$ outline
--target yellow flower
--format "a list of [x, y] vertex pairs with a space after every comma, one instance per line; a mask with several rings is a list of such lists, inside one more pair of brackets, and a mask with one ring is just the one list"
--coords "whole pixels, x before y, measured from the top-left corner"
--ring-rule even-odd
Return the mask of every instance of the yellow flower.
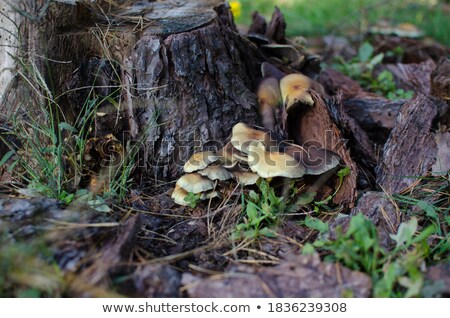
[[241, 14], [241, 3], [238, 1], [230, 1], [229, 3], [231, 10], [232, 13], [235, 18], [238, 18]]

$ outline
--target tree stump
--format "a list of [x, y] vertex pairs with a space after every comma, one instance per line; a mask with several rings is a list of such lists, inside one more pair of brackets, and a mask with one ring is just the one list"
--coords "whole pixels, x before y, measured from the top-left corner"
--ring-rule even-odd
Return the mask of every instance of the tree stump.
[[[200, 1], [181, 3], [173, 0], [143, 3], [125, 7], [119, 0], [115, 8], [110, 1], [79, 2], [63, 1], [46, 6], [48, 1], [32, 1], [24, 0], [15, 8], [36, 19], [22, 18], [21, 24], [28, 42], [27, 48], [49, 82], [54, 83], [55, 96], [62, 96], [57, 100], [69, 120], [75, 118], [91, 87], [95, 85], [101, 96], [107, 95], [112, 92], [101, 88], [118, 81], [121, 90], [116, 102], [120, 104], [120, 114], [109, 105], [102, 106], [107, 116], [99, 121], [96, 129], [106, 133], [110, 132], [137, 140], [148, 130], [148, 137], [144, 142], [146, 150], [141, 162], [154, 179], [172, 180], [182, 172], [182, 165], [192, 153], [206, 147], [221, 148], [236, 122], [257, 123], [257, 103], [253, 88], [262, 58], [256, 47], [239, 35], [235, 28], [229, 8], [224, 4], [215, 7], [220, 1]], [[105, 66], [113, 66], [113, 71], [105, 71]], [[2, 105], [14, 104], [10, 101]], [[102, 76], [93, 76], [100, 72]]]
[[[111, 133], [125, 142], [138, 141], [144, 146], [139, 161], [144, 180], [170, 181], [180, 176], [184, 162], [196, 151], [222, 148], [229, 137], [234, 124], [242, 122], [252, 125], [258, 125], [256, 85], [261, 76], [261, 63], [269, 61], [280, 67], [285, 72], [314, 72], [318, 64], [317, 57], [310, 59], [306, 55], [304, 70], [300, 66], [282, 65], [280, 59], [271, 59], [270, 55], [237, 31], [227, 4], [221, 4], [216, 0], [179, 3], [173, 0], [130, 4], [126, 1], [40, 1], [22, 0], [16, 9], [23, 15], [16, 32], [23, 32], [23, 51], [39, 69], [54, 94], [56, 102], [62, 110], [65, 122], [73, 124], [85, 102], [92, 92], [103, 101], [97, 111], [103, 116], [96, 118], [93, 135], [100, 137]], [[306, 117], [300, 124], [307, 140], [314, 139], [332, 150], [342, 137], [336, 122], [349, 126], [348, 130], [359, 131], [357, 124], [332, 115], [333, 110], [326, 107], [319, 96], [314, 119], [310, 123]], [[338, 151], [343, 163], [352, 168], [352, 175], [346, 178], [342, 189], [335, 199], [335, 203], [352, 203], [355, 199], [357, 168], [346, 145]], [[284, 34], [285, 25], [281, 12], [276, 10], [267, 31], [267, 41], [286, 41]], [[12, 112], [10, 105], [25, 104], [31, 107], [24, 94], [12, 94], [14, 98], [3, 103]], [[333, 130], [333, 138], [327, 141], [324, 133]], [[20, 90], [20, 80], [11, 91]]]

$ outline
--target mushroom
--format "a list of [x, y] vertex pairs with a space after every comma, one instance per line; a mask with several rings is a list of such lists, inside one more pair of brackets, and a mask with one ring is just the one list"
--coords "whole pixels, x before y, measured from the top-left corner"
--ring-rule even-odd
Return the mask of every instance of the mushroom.
[[175, 188], [172, 193], [171, 197], [174, 201], [176, 203], [180, 205], [186, 206], [189, 205], [189, 202], [184, 200], [188, 194], [188, 192], [177, 184], [175, 187]]
[[210, 151], [206, 151], [204, 152], [200, 152], [196, 153], [185, 163], [184, 167], [184, 171], [188, 173], [189, 173], [206, 168], [209, 164], [214, 162], [218, 159], [214, 152]]
[[195, 194], [213, 189], [215, 185], [215, 183], [209, 179], [204, 177], [197, 173], [191, 173], [181, 176], [175, 185], [178, 186], [182, 188], [188, 192], [191, 192]]
[[233, 178], [233, 174], [230, 172], [225, 168], [224, 167], [215, 165], [216, 166], [209, 166], [203, 170], [202, 170], [198, 172], [200, 175], [208, 177], [211, 180], [220, 180], [222, 181], [227, 180]]
[[251, 141], [263, 141], [269, 148], [276, 145], [276, 141], [272, 140], [270, 135], [266, 132], [261, 131], [250, 128], [249, 126], [243, 123], [238, 123], [233, 127], [232, 132], [231, 143], [234, 147], [240, 151], [244, 152], [246, 155], [248, 152], [248, 147]]
[[278, 79], [269, 77], [262, 80], [258, 87], [257, 93], [259, 108], [259, 114], [261, 121], [266, 129], [273, 130], [275, 126], [276, 122], [275, 112], [277, 112], [277, 109], [281, 100], [281, 94]]
[[271, 56], [278, 58], [282, 63], [290, 66], [295, 69], [299, 69], [303, 64], [305, 60], [305, 56], [301, 52], [291, 45], [281, 44], [267, 44], [265, 45], [261, 45], [262, 50]]
[[202, 193], [200, 197], [201, 200], [206, 200], [214, 198], [220, 198], [221, 196], [219, 192], [217, 191], [209, 191], [211, 192]]
[[257, 173], [252, 172], [248, 171], [235, 171], [237, 172], [233, 172], [233, 174], [235, 177], [238, 183], [244, 186], [250, 185], [254, 185], [260, 177]]
[[228, 168], [232, 168], [239, 162], [237, 158], [235, 158], [235, 154], [241, 155], [242, 153], [232, 146], [231, 142], [228, 142], [223, 148], [219, 149], [216, 153], [216, 155], [223, 167]]
[[248, 163], [252, 171], [256, 172], [261, 177], [270, 179], [274, 177], [301, 178], [305, 174], [306, 170], [304, 166], [294, 158], [284, 153], [278, 152], [267, 152], [264, 143], [260, 141], [252, 141], [248, 148], [249, 152], [248, 157]]
[[267, 62], [263, 62], [261, 65], [261, 70], [262, 76], [263, 78], [272, 77], [278, 79], [276, 80], [281, 80], [283, 77], [287, 75], [288, 74], [280, 70], [275, 66], [272, 64]]
[[282, 78], [280, 82], [280, 88], [283, 102], [287, 110], [294, 104], [298, 102], [311, 106], [315, 104], [310, 93], [311, 84], [312, 80], [308, 77], [302, 74], [296, 74], [290, 74]]
[[305, 174], [312, 175], [319, 175], [334, 168], [339, 164], [340, 160], [339, 156], [332, 151], [324, 148], [320, 148], [312, 146], [306, 149], [298, 145], [293, 144], [285, 142], [281, 146], [283, 152], [294, 158], [298, 161], [304, 166], [306, 170]]

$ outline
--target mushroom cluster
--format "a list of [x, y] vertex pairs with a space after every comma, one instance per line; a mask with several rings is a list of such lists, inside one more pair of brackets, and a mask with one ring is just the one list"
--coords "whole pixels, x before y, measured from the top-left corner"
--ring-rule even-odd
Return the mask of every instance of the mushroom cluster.
[[334, 168], [339, 164], [339, 158], [334, 152], [321, 148], [317, 148], [313, 151], [305, 149], [301, 146], [286, 142], [279, 142], [273, 138], [269, 132], [252, 128], [243, 123], [238, 123], [233, 127], [230, 141], [221, 149], [217, 151], [207, 151], [195, 153], [184, 165], [184, 170], [186, 174], [179, 178], [171, 197], [177, 204], [189, 206], [190, 202], [186, 199], [191, 192], [202, 200], [220, 197], [222, 192], [232, 181], [245, 186], [255, 185], [259, 178], [265, 178], [269, 180], [275, 177], [294, 178], [300, 178], [307, 174], [317, 175]]

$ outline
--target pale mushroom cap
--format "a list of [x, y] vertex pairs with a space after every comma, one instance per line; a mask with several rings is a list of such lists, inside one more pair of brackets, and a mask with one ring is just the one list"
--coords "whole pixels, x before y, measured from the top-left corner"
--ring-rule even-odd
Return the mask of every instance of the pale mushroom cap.
[[253, 141], [263, 141], [269, 147], [273, 146], [276, 142], [271, 140], [271, 138], [269, 134], [263, 131], [261, 131], [251, 128], [247, 125], [243, 123], [238, 123], [233, 127], [231, 141], [230, 141], [233, 146], [240, 151], [246, 154], [248, 153], [248, 148], [249, 144]]
[[283, 102], [288, 110], [295, 102], [300, 102], [309, 105], [314, 105], [314, 101], [309, 91], [312, 84], [312, 80], [308, 77], [304, 75], [296, 73], [297, 74], [290, 74], [282, 78], [280, 82], [280, 89], [282, 97]]
[[188, 173], [203, 169], [207, 167], [208, 165], [217, 160], [217, 156], [211, 151], [207, 151], [203, 152], [200, 152], [193, 154], [189, 160], [185, 163], [184, 167], [184, 171]]
[[254, 141], [249, 146], [249, 159], [248, 163], [252, 171], [256, 172], [260, 176], [264, 178], [280, 177], [295, 178], [300, 178], [305, 174], [306, 170], [304, 166], [294, 158], [286, 154], [278, 152], [267, 152], [263, 143], [259, 141]]
[[261, 81], [258, 87], [257, 95], [258, 99], [258, 111], [260, 119], [263, 125], [266, 129], [273, 130], [275, 126], [276, 121], [275, 116], [275, 112], [279, 105], [281, 101], [281, 94], [278, 80], [274, 78], [266, 78]]
[[258, 87], [257, 95], [259, 104], [266, 104], [272, 107], [277, 107], [281, 101], [281, 93], [278, 80], [274, 78], [264, 78], [260, 83]]
[[188, 196], [188, 192], [182, 188], [178, 185], [176, 185], [175, 188], [172, 193], [171, 197], [174, 201], [176, 203], [180, 205], [186, 206], [189, 205], [189, 202], [185, 201], [186, 196]]
[[330, 170], [334, 168], [339, 165], [340, 159], [338, 155], [332, 151], [324, 148], [318, 148], [313, 146], [306, 149], [298, 145], [292, 144], [288, 144], [283, 150], [283, 152], [291, 156], [301, 163], [307, 169], [305, 174], [314, 175], [318, 175]]
[[209, 166], [203, 170], [197, 172], [201, 175], [207, 177], [211, 180], [220, 180], [222, 181], [227, 180], [233, 178], [233, 177], [232, 173], [228, 171], [228, 170], [221, 166]]
[[219, 192], [217, 191], [209, 191], [211, 192], [202, 193], [200, 197], [201, 200], [208, 200], [214, 198], [220, 198], [221, 196]]
[[235, 176], [238, 183], [244, 186], [250, 185], [254, 185], [260, 177], [257, 173], [252, 172], [248, 171], [244, 171], [244, 172], [239, 171], [237, 172], [233, 172], [234, 177]]
[[182, 188], [188, 192], [191, 192], [195, 194], [198, 193], [210, 190], [214, 188], [214, 182], [207, 178], [201, 176], [200, 174], [196, 173], [189, 173], [191, 174], [182, 175], [184, 176], [180, 177], [176, 184], [177, 185]]

